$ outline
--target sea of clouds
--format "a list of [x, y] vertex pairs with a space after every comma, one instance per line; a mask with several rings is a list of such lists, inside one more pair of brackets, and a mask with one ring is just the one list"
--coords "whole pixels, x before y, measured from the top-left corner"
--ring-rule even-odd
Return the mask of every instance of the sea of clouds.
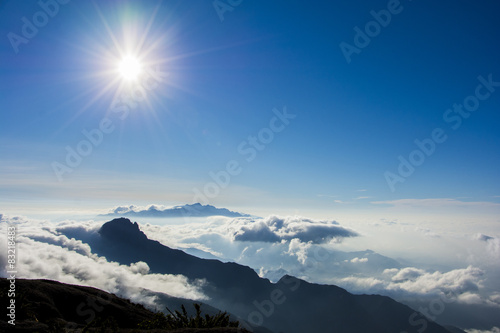
[[[500, 271], [493, 268], [500, 257], [500, 238], [478, 233], [468, 237], [467, 242], [475, 246], [470, 258], [481, 257], [492, 264], [483, 266], [484, 261], [467, 260], [462, 267], [453, 267], [438, 269], [394, 259], [369, 250], [351, 251], [340, 251], [340, 245], [348, 240], [363, 238], [363, 234], [331, 220], [317, 220], [296, 216], [242, 217], [237, 218], [215, 216], [206, 218], [175, 220], [170, 224], [164, 220], [160, 224], [138, 222], [141, 230], [150, 238], [170, 247], [180, 249], [197, 256], [235, 262], [252, 267], [263, 277], [276, 281], [287, 273], [312, 282], [338, 285], [354, 293], [374, 293], [387, 295], [413, 306], [412, 300], [425, 301], [453, 295], [453, 306], [500, 311], [500, 292], [492, 281], [500, 276]], [[105, 220], [51, 222], [0, 214], [0, 229], [5, 235], [8, 226], [15, 225], [17, 229], [18, 277], [51, 279], [67, 283], [91, 286], [105, 290], [152, 307], [156, 306], [155, 296], [145, 292], [144, 289], [173, 296], [198, 300], [208, 300], [203, 292], [204, 281], [190, 281], [182, 275], [152, 274], [146, 262], [122, 265], [95, 254], [89, 244], [93, 238], [100, 237], [98, 231]], [[6, 262], [6, 252], [1, 252], [0, 263], [3, 268]], [[6, 239], [0, 239], [0, 246], [6, 248]], [[469, 332], [499, 332], [492, 330]]]

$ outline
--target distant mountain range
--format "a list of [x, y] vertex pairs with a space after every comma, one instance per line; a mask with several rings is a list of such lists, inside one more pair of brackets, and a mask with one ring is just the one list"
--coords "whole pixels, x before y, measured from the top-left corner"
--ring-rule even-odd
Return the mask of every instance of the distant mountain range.
[[203, 217], [214, 216], [237, 217], [249, 217], [250, 215], [231, 211], [225, 208], [219, 208], [209, 205], [203, 205], [199, 203], [189, 204], [163, 209], [153, 205], [148, 207], [147, 209], [138, 209], [134, 206], [124, 206], [115, 208], [111, 213], [100, 215], [103, 216], [149, 217], [168, 218], [174, 218]]
[[209, 298], [208, 304], [219, 309], [225, 309], [245, 320], [246, 327], [257, 332], [265, 328], [275, 332], [297, 333], [312, 332], [355, 333], [363, 332], [378, 333], [422, 332], [425, 326], [425, 333], [450, 333], [450, 330], [439, 325], [412, 309], [385, 296], [373, 295], [354, 295], [337, 286], [312, 284], [288, 275], [283, 276], [277, 283], [271, 283], [268, 279], [260, 278], [253, 269], [234, 263], [224, 263], [218, 260], [197, 258], [182, 251], [169, 248], [156, 241], [151, 240], [140, 230], [138, 225], [125, 218], [118, 218], [104, 224], [99, 231], [100, 236], [91, 240], [91, 251], [110, 260], [128, 265], [142, 260], [149, 265], [151, 273], [170, 274], [182, 274], [192, 281], [203, 278], [208, 282], [203, 291]]

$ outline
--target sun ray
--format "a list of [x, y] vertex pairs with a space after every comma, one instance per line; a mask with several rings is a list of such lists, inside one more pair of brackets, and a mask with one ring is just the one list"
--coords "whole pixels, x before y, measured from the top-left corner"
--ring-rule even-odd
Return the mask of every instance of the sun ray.
[[106, 20], [98, 6], [94, 1], [94, 5], [103, 25], [104, 25], [106, 29], [108, 34], [112, 41], [115, 47], [118, 51], [120, 54], [124, 54], [124, 50], [121, 48], [120, 44]]

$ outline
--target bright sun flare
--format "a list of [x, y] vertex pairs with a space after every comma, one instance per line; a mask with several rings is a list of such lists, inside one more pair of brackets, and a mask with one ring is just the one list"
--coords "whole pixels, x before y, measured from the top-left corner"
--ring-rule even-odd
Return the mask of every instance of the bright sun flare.
[[139, 61], [134, 57], [130, 56], [125, 56], [122, 60], [119, 65], [119, 71], [123, 78], [127, 80], [134, 80], [140, 75], [141, 71], [141, 65]]

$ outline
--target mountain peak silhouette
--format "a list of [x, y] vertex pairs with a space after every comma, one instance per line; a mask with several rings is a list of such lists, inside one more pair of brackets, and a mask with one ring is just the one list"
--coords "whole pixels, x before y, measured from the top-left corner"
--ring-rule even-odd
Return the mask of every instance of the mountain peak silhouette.
[[117, 218], [104, 224], [99, 231], [100, 235], [111, 240], [116, 239], [120, 239], [132, 243], [137, 243], [148, 239], [146, 235], [141, 231], [137, 222], [132, 223], [129, 219], [121, 217], [123, 218]]

